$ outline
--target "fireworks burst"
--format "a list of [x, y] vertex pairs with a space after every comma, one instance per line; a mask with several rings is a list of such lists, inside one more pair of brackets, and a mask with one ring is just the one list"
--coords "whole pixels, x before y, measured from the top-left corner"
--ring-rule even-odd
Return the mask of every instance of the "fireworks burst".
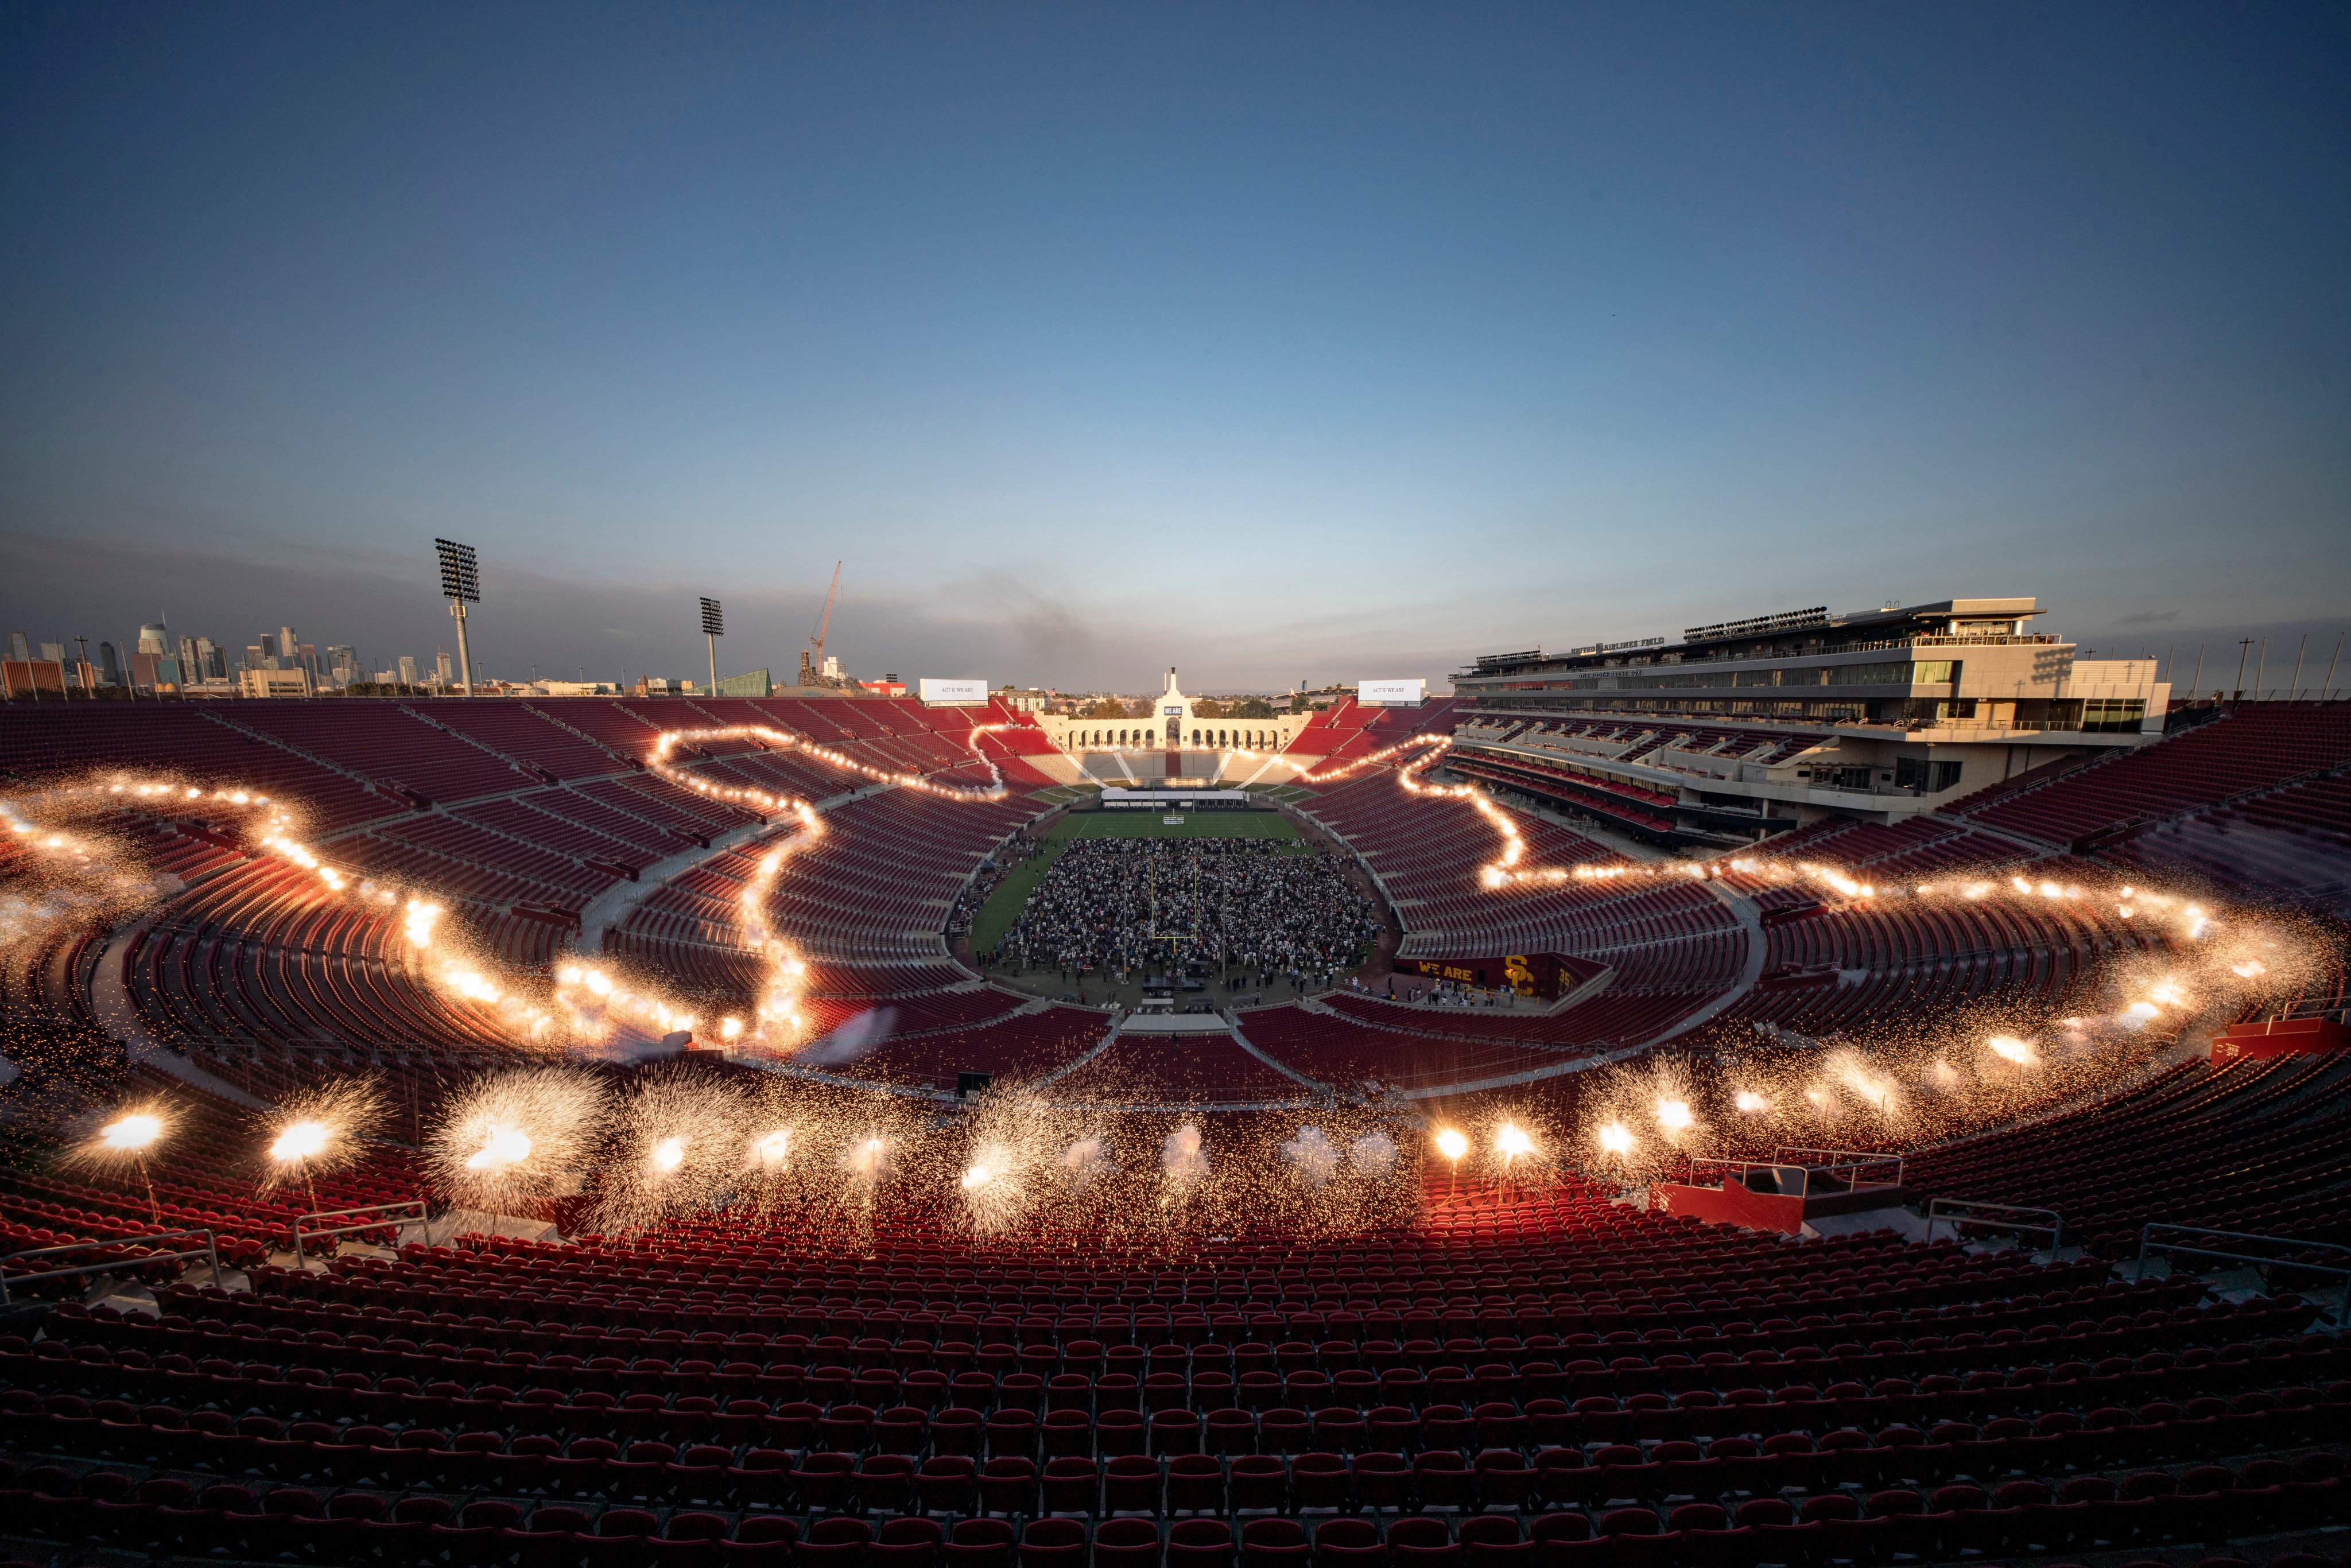
[[300, 1180], [316, 1208], [315, 1177], [350, 1166], [361, 1156], [363, 1144], [383, 1114], [383, 1102], [376, 1083], [369, 1078], [336, 1080], [324, 1086], [299, 1091], [284, 1101], [265, 1124], [266, 1157], [262, 1185], [265, 1190]]
[[148, 1201], [152, 1221], [161, 1224], [160, 1206], [153, 1189], [147, 1159], [172, 1137], [174, 1119], [167, 1102], [150, 1100], [93, 1113], [82, 1118], [62, 1162], [68, 1168], [84, 1166], [116, 1173], [127, 1165], [138, 1177]]
[[530, 1068], [505, 1071], [478, 1082], [452, 1100], [428, 1138], [425, 1152], [435, 1187], [455, 1205], [497, 1214], [527, 1213], [542, 1199], [577, 1191], [580, 1173], [593, 1162], [606, 1114], [605, 1092], [599, 1079], [585, 1071], [558, 1068]]
[[670, 1071], [645, 1077], [619, 1097], [610, 1118], [612, 1145], [601, 1173], [601, 1193], [590, 1224], [596, 1232], [608, 1235], [635, 1235], [671, 1215], [695, 1212], [709, 1207], [731, 1186], [740, 1167], [750, 1107], [746, 1096], [694, 1071]]

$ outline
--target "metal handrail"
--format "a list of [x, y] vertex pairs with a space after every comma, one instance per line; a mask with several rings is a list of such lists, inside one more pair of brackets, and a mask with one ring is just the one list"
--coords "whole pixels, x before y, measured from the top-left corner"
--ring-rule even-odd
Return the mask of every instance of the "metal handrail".
[[[1895, 1172], [1892, 1182], [1870, 1184], [1895, 1186], [1902, 1185], [1906, 1159], [1903, 1155], [1855, 1150], [1783, 1146], [1774, 1149], [1774, 1163], [1833, 1171], [1856, 1171], [1873, 1166], [1892, 1165]], [[1789, 1156], [1826, 1156], [1825, 1162], [1817, 1164]], [[1852, 1181], [1855, 1186], [1863, 1185], [1856, 1176]]]
[[1727, 1155], [1711, 1156], [1690, 1155], [1685, 1156], [1687, 1168], [1694, 1180], [1700, 1167], [1719, 1167], [1726, 1173], [1740, 1173], [1754, 1169], [1771, 1169], [1783, 1167], [1789, 1163], [1765, 1159], [1735, 1159]]
[[[306, 1239], [349, 1235], [411, 1222], [424, 1226], [430, 1222], [426, 1202], [418, 1198], [330, 1211], [318, 1211], [297, 1218], [293, 1227], [294, 1253], [298, 1265], [307, 1268], [305, 1247]], [[377, 1218], [333, 1228], [318, 1227], [311, 1222], [373, 1214]]]
[[[1816, 1153], [1835, 1151], [1779, 1150], [1769, 1159], [1735, 1159], [1727, 1155], [1705, 1156], [1693, 1155], [1685, 1156], [1688, 1179], [1697, 1184], [1701, 1167], [1721, 1172], [1719, 1178], [1726, 1186], [1729, 1178], [1754, 1170], [1793, 1170], [1804, 1173], [1806, 1196], [1810, 1196], [1810, 1181], [1814, 1173], [1832, 1173], [1840, 1169], [1858, 1169], [1859, 1166], [1807, 1166], [1799, 1161], [1779, 1157], [1787, 1153]], [[1902, 1160], [1899, 1156], [1873, 1156], [1860, 1164], [1877, 1162], [1891, 1163], [1896, 1166], [1895, 1180], [1888, 1182], [1850, 1180], [1847, 1190], [1861, 1190], [1873, 1187], [1899, 1187]]]
[[[2048, 1234], [2052, 1253], [2062, 1246], [2062, 1216], [2051, 1209], [1980, 1201], [1937, 1197], [1928, 1201], [1925, 1241], [1931, 1243], [1938, 1223], [1951, 1224], [1955, 1239], [1961, 1225], [1975, 1225]], [[2040, 1216], [2047, 1218], [2048, 1224], [2019, 1223], [2008, 1216]]]
[[[2282, 1267], [2344, 1277], [2346, 1286], [2346, 1299], [2336, 1313], [2337, 1322], [2351, 1320], [2351, 1246], [2293, 1238], [2225, 1231], [2169, 1222], [2153, 1222], [2143, 1227], [2137, 1262], [2141, 1274], [2151, 1250], [2242, 1263], [2263, 1269]], [[2272, 1258], [2194, 1245], [2189, 1240], [2164, 1241], [2155, 1238], [2159, 1230], [2201, 1239], [2252, 1242], [2282, 1248], [2321, 1250], [2343, 1255], [2346, 1261], [2340, 1266], [2294, 1259]]]
[[136, 1260], [99, 1262], [16, 1276], [13, 1282], [21, 1285], [47, 1280], [132, 1269], [148, 1264], [205, 1257], [210, 1260], [215, 1283], [221, 1276], [214, 1230], [205, 1228], [157, 1233], [138, 1238], [81, 1241], [26, 1249], [0, 1257], [0, 1305], [13, 1305], [6, 1267], [21, 1259], [101, 1248], [116, 1248], [201, 1236], [205, 1244], [201, 1248], [165, 1253], [152, 1253]]

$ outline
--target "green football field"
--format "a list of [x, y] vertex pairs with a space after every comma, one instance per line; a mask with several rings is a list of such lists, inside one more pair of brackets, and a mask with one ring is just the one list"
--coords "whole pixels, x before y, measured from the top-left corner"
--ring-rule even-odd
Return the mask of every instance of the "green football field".
[[[1133, 810], [1070, 813], [1056, 823], [1040, 852], [1010, 873], [976, 915], [970, 937], [975, 953], [987, 953], [1003, 937], [1039, 880], [1072, 839], [1112, 837], [1249, 837], [1280, 841], [1284, 852], [1307, 853], [1310, 848], [1288, 818], [1271, 811], [1194, 811]], [[1162, 820], [1168, 815], [1183, 816], [1183, 823], [1172, 826]]]

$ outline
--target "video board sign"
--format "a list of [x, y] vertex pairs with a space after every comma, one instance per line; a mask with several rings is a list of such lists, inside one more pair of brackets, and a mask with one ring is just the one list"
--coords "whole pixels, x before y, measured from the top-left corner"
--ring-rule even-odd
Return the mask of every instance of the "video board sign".
[[1395, 967], [1401, 971], [1481, 988], [1512, 990], [1522, 996], [1552, 1000], [1576, 989], [1605, 967], [1589, 959], [1538, 952], [1532, 954], [1399, 959]]
[[988, 701], [988, 684], [985, 678], [951, 678], [922, 677], [919, 682], [919, 698], [925, 706], [983, 706]]
[[1410, 680], [1386, 680], [1363, 681], [1358, 684], [1358, 702], [1365, 706], [1420, 706], [1425, 700], [1426, 680], [1417, 678]]

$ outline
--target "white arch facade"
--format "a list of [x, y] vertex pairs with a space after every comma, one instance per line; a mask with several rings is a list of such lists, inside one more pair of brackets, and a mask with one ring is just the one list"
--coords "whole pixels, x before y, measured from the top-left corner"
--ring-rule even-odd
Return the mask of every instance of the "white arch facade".
[[1280, 752], [1304, 727], [1309, 715], [1283, 715], [1261, 718], [1206, 717], [1196, 713], [1196, 700], [1182, 692], [1172, 666], [1149, 716], [1098, 719], [1062, 715], [1037, 714], [1036, 721], [1065, 753], [1110, 752], [1197, 752], [1246, 753], [1260, 758]]

